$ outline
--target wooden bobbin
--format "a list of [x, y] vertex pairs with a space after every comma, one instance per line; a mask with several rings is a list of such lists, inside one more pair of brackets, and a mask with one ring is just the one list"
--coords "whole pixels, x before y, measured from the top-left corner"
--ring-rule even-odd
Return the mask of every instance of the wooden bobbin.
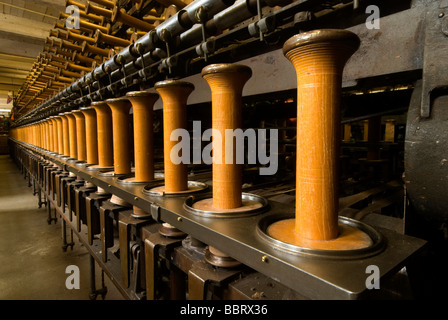
[[81, 110], [74, 110], [73, 114], [76, 120], [76, 135], [77, 155], [77, 159], [84, 162], [87, 160], [86, 147], [87, 149], [86, 142], [86, 134], [85, 117]]
[[59, 114], [61, 118], [62, 122], [62, 140], [63, 150], [62, 154], [65, 156], [69, 157], [70, 155], [70, 147], [69, 132], [68, 119], [67, 114], [63, 113], [61, 114]]
[[201, 74], [210, 86], [212, 95], [212, 127], [221, 137], [221, 144], [213, 138], [213, 207], [219, 209], [234, 209], [242, 206], [242, 166], [236, 163], [235, 151], [232, 163], [226, 164], [225, 153], [225, 129], [232, 129], [241, 128], [242, 116], [242, 91], [245, 84], [251, 76], [252, 72], [250, 68], [246, 66], [234, 64], [214, 64], [208, 66], [203, 69]]
[[126, 94], [127, 99], [131, 102], [133, 111], [134, 137], [134, 152], [135, 174], [135, 178], [129, 178], [137, 182], [150, 181], [154, 180], [153, 129], [153, 110], [154, 104], [159, 97], [157, 94], [144, 91], [133, 91]]
[[55, 116], [51, 116], [49, 119], [51, 122], [52, 123], [51, 130], [52, 131], [51, 136], [53, 141], [52, 142], [52, 149], [51, 151], [55, 153], [58, 153], [58, 140], [57, 138], [58, 134], [57, 129], [57, 125], [56, 121]]
[[105, 101], [112, 111], [112, 124], [113, 138], [114, 160], [114, 174], [127, 174], [131, 173], [131, 153], [130, 140], [129, 112], [132, 105], [127, 98], [113, 98]]
[[268, 230], [271, 236], [277, 239], [313, 249], [348, 250], [368, 247], [373, 243], [367, 234], [353, 227], [340, 224], [338, 220], [338, 180], [340, 125], [340, 105], [343, 68], [346, 62], [359, 46], [360, 42], [358, 37], [350, 31], [325, 29], [305, 32], [292, 37], [284, 44], [283, 51], [287, 59], [291, 61], [297, 73], [297, 147], [296, 178], [296, 210], [295, 219], [282, 220], [273, 224]]
[[105, 168], [113, 166], [113, 151], [112, 128], [112, 114], [110, 109], [104, 101], [98, 102], [92, 102], [91, 105], [96, 111], [97, 123], [97, 132], [98, 154], [98, 165], [89, 167], [90, 168]]
[[86, 160], [87, 164], [98, 164], [98, 151], [97, 128], [97, 119], [95, 109], [92, 107], [84, 107], [80, 109], [85, 119], [85, 130], [86, 152]]
[[53, 152], [54, 147], [53, 145], [54, 141], [53, 136], [53, 123], [49, 117], [46, 121], [47, 125], [47, 129], [48, 137], [47, 135], [48, 141], [48, 150], [51, 152]]
[[69, 155], [71, 159], [77, 159], [77, 140], [76, 123], [76, 119], [72, 112], [68, 112], [66, 113], [65, 113], [67, 117], [69, 130], [69, 148], [70, 152]]
[[59, 155], [63, 155], [63, 140], [62, 119], [60, 115], [54, 117], [56, 123], [56, 127], [57, 133], [56, 135], [57, 139], [57, 152]]
[[177, 129], [187, 129], [187, 118], [186, 107], [188, 97], [194, 89], [194, 85], [188, 82], [171, 80], [157, 82], [154, 87], [160, 95], [163, 101], [163, 117], [164, 139], [164, 175], [165, 181], [164, 192], [168, 193], [173, 192], [179, 192], [188, 190], [188, 171], [187, 164], [181, 163], [173, 163], [171, 152], [172, 148], [179, 142], [171, 141], [170, 137], [172, 132]]

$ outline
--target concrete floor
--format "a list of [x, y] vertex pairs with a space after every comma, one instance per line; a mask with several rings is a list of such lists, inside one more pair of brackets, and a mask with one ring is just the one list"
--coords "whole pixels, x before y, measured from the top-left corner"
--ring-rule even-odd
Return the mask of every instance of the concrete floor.
[[[89, 254], [87, 250], [75, 236], [73, 250], [69, 249], [64, 253], [62, 249], [62, 237], [61, 218], [59, 217], [56, 224], [52, 222], [50, 226], [47, 222], [48, 213], [44, 205], [39, 210], [37, 196], [33, 196], [33, 188], [28, 186], [28, 182], [24, 177], [9, 155], [0, 155], [0, 299], [5, 300], [89, 300], [90, 278]], [[80, 271], [80, 289], [66, 289], [66, 278], [72, 275], [64, 273], [68, 265], [78, 266]], [[105, 300], [117, 300], [124, 299], [105, 274], [105, 283], [108, 291]], [[100, 268], [96, 264], [96, 287], [100, 289], [101, 281], [101, 275]]]

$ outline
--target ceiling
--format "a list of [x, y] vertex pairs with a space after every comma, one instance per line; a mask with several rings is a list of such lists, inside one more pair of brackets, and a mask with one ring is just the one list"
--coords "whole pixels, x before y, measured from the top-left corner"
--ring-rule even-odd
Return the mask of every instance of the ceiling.
[[45, 41], [59, 16], [60, 11], [65, 11], [65, 4], [66, 0], [0, 0], [0, 115], [7, 114], [12, 107], [12, 102], [7, 104], [8, 91], [16, 94], [23, 83], [32, 66], [43, 49]]

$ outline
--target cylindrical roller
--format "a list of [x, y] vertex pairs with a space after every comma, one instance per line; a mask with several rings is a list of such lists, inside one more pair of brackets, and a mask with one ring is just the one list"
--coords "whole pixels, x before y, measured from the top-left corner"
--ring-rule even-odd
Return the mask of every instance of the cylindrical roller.
[[98, 29], [95, 33], [94, 38], [96, 43], [103, 43], [103, 42], [114, 46], [125, 47], [129, 46], [131, 43], [130, 41], [125, 39], [105, 34], [99, 30]]
[[52, 123], [52, 131], [53, 147], [52, 151], [56, 153], [58, 153], [58, 133], [56, 120], [55, 116], [51, 116], [50, 119]]
[[69, 30], [67, 33], [67, 37], [70, 39], [77, 41], [85, 41], [91, 44], [93, 44], [95, 43], [95, 39], [87, 36], [75, 33], [73, 31]]
[[163, 118], [164, 140], [164, 166], [165, 192], [176, 192], [188, 190], [188, 175], [187, 164], [182, 163], [174, 164], [171, 158], [171, 149], [178, 143], [175, 141], [171, 141], [170, 137], [172, 132], [177, 129], [187, 129], [187, 118], [186, 107], [188, 97], [194, 89], [194, 85], [188, 82], [172, 80], [157, 82], [155, 88], [162, 98], [163, 104]]
[[101, 56], [106, 57], [110, 56], [109, 55], [110, 50], [97, 47], [93, 45], [91, 45], [85, 41], [82, 45], [82, 49], [81, 52], [83, 53], [87, 52], [85, 51]]
[[62, 154], [66, 156], [70, 156], [70, 146], [69, 133], [68, 118], [66, 114], [64, 113], [60, 114], [59, 114], [61, 118], [62, 122], [62, 136], [63, 148], [63, 152]]
[[295, 229], [297, 234], [305, 239], [318, 240], [328, 240], [335, 239], [338, 235], [338, 178], [340, 123], [340, 107], [342, 74], [345, 63], [357, 49], [360, 43], [359, 39], [354, 33], [344, 30], [315, 30], [297, 35], [291, 38], [284, 44], [283, 51], [287, 59], [291, 61], [297, 73], [297, 131], [296, 196], [296, 214]]
[[83, 114], [85, 118], [85, 127], [86, 133], [85, 131], [86, 147], [86, 163], [93, 165], [98, 164], [98, 150], [97, 127], [97, 118], [95, 110], [93, 107], [85, 107], [80, 109]]
[[77, 141], [76, 134], [77, 136], [76, 127], [76, 119], [72, 112], [69, 112], [65, 113], [67, 117], [69, 130], [69, 154], [70, 158], [75, 159], [77, 159]]
[[112, 99], [108, 99], [105, 101], [112, 111], [113, 135], [114, 161], [114, 174], [127, 174], [131, 173], [131, 156], [130, 137], [129, 116], [129, 112], [132, 105], [128, 99], [124, 98], [116, 98]]
[[81, 110], [74, 110], [73, 114], [76, 120], [76, 135], [77, 155], [77, 159], [80, 161], [85, 161], [87, 160], [86, 151], [86, 134], [85, 117]]
[[213, 138], [213, 207], [220, 209], [232, 209], [242, 206], [242, 165], [236, 163], [236, 151], [233, 155], [232, 163], [226, 163], [225, 154], [226, 141], [225, 130], [229, 129], [233, 130], [241, 127], [242, 123], [242, 91], [245, 84], [251, 76], [252, 72], [250, 68], [246, 66], [234, 64], [216, 64], [205, 67], [202, 71], [202, 76], [208, 83], [211, 89], [212, 97], [212, 127], [221, 138], [221, 144]]
[[114, 8], [116, 5], [117, 1], [115, 0], [92, 0], [90, 1], [104, 6], [108, 8]]
[[125, 25], [136, 28], [140, 30], [147, 31], [154, 30], [155, 26], [149, 23], [132, 16], [127, 14], [124, 9], [117, 6], [113, 10], [111, 19], [112, 23], [119, 22], [120, 22]]
[[89, 1], [88, 0], [86, 7], [85, 5], [85, 10], [86, 14], [92, 13], [103, 16], [109, 19], [112, 17], [112, 10], [110, 10], [94, 5]]
[[57, 152], [59, 155], [63, 155], [64, 154], [63, 145], [63, 134], [62, 123], [62, 119], [60, 115], [56, 116], [55, 117], [57, 134]]
[[153, 109], [154, 103], [158, 100], [159, 96], [157, 94], [144, 91], [134, 91], [126, 93], [126, 96], [132, 104], [133, 112], [134, 136], [134, 143], [135, 181], [149, 181], [154, 180], [154, 167], [153, 134]]
[[91, 106], [95, 109], [97, 118], [97, 128], [98, 150], [98, 167], [102, 168], [105, 167], [109, 167], [113, 166], [113, 151], [112, 128], [112, 114], [110, 109], [107, 104], [103, 100], [98, 102], [92, 102]]

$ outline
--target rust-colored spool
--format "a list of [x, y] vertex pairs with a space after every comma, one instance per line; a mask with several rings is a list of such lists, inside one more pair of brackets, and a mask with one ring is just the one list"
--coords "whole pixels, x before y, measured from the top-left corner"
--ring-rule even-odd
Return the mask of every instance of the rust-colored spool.
[[52, 148], [52, 140], [53, 142], [52, 135], [52, 123], [50, 119], [46, 119], [44, 123], [45, 123], [46, 131], [46, 150], [51, 152]]
[[130, 137], [129, 116], [129, 112], [132, 105], [128, 99], [124, 98], [113, 98], [105, 101], [110, 108], [112, 112], [113, 147], [114, 149], [114, 174], [127, 174], [131, 173], [131, 158]]
[[60, 115], [56, 116], [55, 115], [56, 128], [57, 132], [56, 137], [57, 135], [57, 152], [59, 155], [63, 155], [63, 136], [62, 123], [62, 119]]
[[76, 135], [77, 155], [77, 159], [80, 161], [86, 161], [87, 157], [86, 152], [86, 134], [85, 117], [81, 110], [74, 110], [73, 114], [76, 120]]
[[282, 220], [271, 225], [268, 230], [269, 234], [276, 239], [315, 249], [347, 250], [370, 246], [372, 240], [363, 232], [353, 227], [343, 226], [338, 223], [338, 181], [340, 122], [340, 107], [342, 74], [345, 63], [359, 46], [359, 38], [351, 31], [323, 29], [306, 32], [292, 37], [284, 44], [283, 51], [286, 57], [292, 62], [297, 74], [297, 147], [296, 178], [296, 212], [295, 219]]
[[80, 109], [85, 118], [85, 129], [86, 151], [86, 160], [87, 164], [94, 165], [98, 163], [98, 149], [97, 126], [97, 118], [95, 110], [93, 107], [85, 107]]
[[106, 103], [102, 101], [97, 102], [92, 102], [91, 106], [95, 109], [97, 118], [97, 126], [98, 160], [98, 165], [89, 167], [90, 168], [105, 168], [113, 166], [113, 151], [112, 128], [112, 114], [110, 109]]
[[158, 100], [159, 96], [157, 94], [144, 91], [133, 91], [126, 94], [127, 99], [131, 102], [133, 111], [134, 137], [134, 151], [135, 177], [129, 179], [137, 182], [150, 181], [154, 180], [154, 165], [153, 142], [153, 109], [154, 103]]
[[76, 130], [76, 119], [72, 112], [68, 112], [66, 113], [65, 113], [67, 117], [69, 130], [69, 148], [70, 152], [69, 155], [71, 159], [77, 159], [77, 142], [76, 135], [77, 137]]
[[70, 147], [69, 132], [68, 119], [67, 114], [63, 113], [64, 114], [60, 114], [60, 115], [62, 122], [62, 136], [63, 148], [63, 152], [62, 154], [66, 156], [70, 156]]
[[225, 164], [225, 129], [232, 129], [241, 128], [242, 116], [242, 91], [245, 84], [251, 76], [252, 72], [250, 68], [246, 66], [234, 64], [214, 64], [208, 66], [203, 69], [201, 75], [208, 83], [211, 89], [212, 97], [212, 126], [215, 131], [221, 135], [222, 141], [221, 145], [214, 140], [213, 143], [213, 207], [219, 209], [234, 209], [242, 206], [242, 168], [241, 164], [236, 164], [235, 153], [234, 151], [233, 163]]
[[58, 153], [58, 135], [57, 122], [55, 116], [51, 116], [50, 119], [52, 123], [52, 137], [53, 141], [52, 146], [53, 146], [52, 151], [56, 153]]
[[188, 97], [194, 89], [194, 85], [188, 82], [172, 80], [158, 82], [155, 84], [155, 88], [160, 95], [163, 101], [163, 117], [164, 139], [164, 174], [165, 182], [164, 191], [168, 193], [171, 192], [179, 192], [188, 190], [188, 172], [187, 164], [182, 163], [176, 164], [172, 162], [171, 155], [171, 149], [179, 142], [170, 140], [171, 132], [177, 129], [187, 129], [187, 118], [186, 107]]
[[53, 123], [49, 117], [46, 121], [47, 129], [47, 149], [49, 152], [53, 152]]

